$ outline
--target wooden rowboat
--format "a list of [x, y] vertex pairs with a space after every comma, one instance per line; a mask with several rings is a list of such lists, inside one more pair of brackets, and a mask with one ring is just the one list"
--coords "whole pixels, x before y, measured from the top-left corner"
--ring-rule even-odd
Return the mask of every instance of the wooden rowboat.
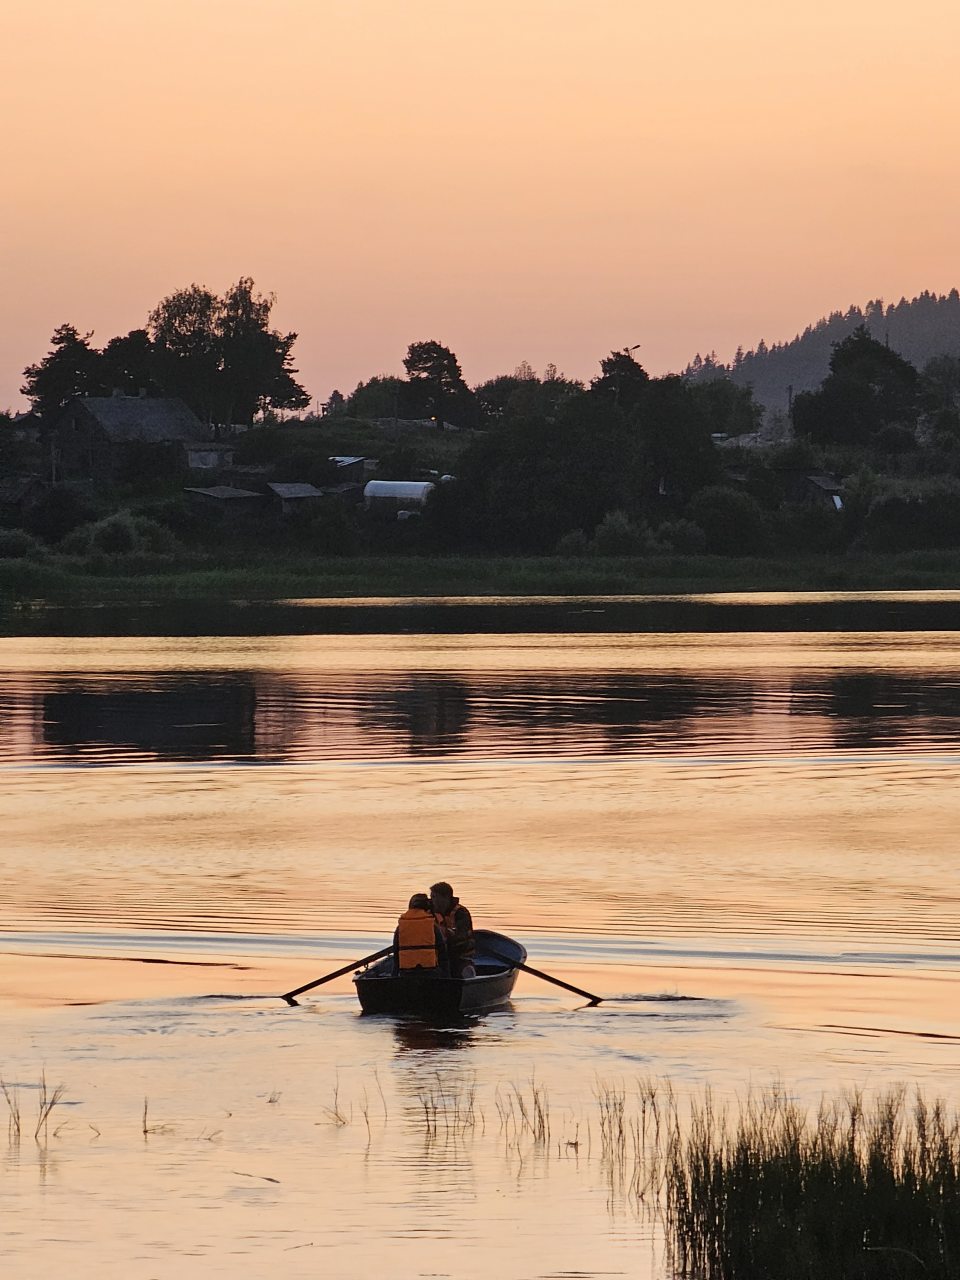
[[397, 977], [393, 972], [393, 958], [387, 955], [353, 976], [357, 995], [364, 1013], [410, 1014], [433, 1020], [440, 1020], [484, 1011], [505, 1004], [509, 999], [517, 978], [518, 966], [525, 962], [527, 955], [524, 946], [504, 935], [486, 930], [476, 930], [475, 935], [477, 952], [475, 963], [477, 977], [461, 979], [440, 977], [415, 971]]

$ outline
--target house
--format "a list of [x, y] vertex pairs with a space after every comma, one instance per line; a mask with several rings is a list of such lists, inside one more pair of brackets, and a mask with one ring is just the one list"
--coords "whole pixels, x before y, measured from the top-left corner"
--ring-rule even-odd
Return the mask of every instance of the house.
[[298, 511], [303, 511], [312, 507], [324, 499], [323, 491], [308, 483], [278, 483], [270, 482], [267, 487], [278, 501], [281, 515], [286, 516]]
[[50, 433], [50, 477], [53, 482], [78, 478], [110, 479], [127, 465], [176, 468], [182, 465], [183, 445], [204, 442], [210, 434], [186, 403], [179, 398], [115, 395], [108, 397], [79, 397], [70, 401], [53, 420]]

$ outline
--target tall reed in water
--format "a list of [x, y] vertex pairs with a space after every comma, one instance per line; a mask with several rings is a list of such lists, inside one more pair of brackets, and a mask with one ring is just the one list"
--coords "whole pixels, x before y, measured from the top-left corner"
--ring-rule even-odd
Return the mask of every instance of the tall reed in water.
[[939, 1102], [929, 1104], [919, 1095], [909, 1102], [903, 1089], [886, 1094], [866, 1108], [860, 1095], [822, 1104], [813, 1119], [776, 1088], [748, 1097], [735, 1120], [715, 1109], [708, 1095], [694, 1103], [688, 1125], [672, 1127], [666, 1159], [666, 1213], [677, 1275], [705, 1280], [878, 1280], [882, 1277], [922, 1277], [926, 1280], [955, 1280], [960, 1273], [960, 1121]]

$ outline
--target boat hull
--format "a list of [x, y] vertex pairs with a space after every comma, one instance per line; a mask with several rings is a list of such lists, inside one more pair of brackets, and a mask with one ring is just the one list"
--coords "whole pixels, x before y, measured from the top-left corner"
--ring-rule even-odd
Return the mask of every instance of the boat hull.
[[[527, 952], [520, 944], [503, 935], [479, 929], [475, 935], [477, 944], [476, 977], [463, 979], [437, 977], [415, 972], [398, 976], [392, 974], [392, 957], [387, 957], [354, 976], [357, 995], [364, 1013], [413, 1015], [431, 1020], [445, 1020], [492, 1009], [509, 1002], [518, 974], [516, 964], [525, 962]], [[491, 948], [514, 963], [508, 964], [490, 953]]]

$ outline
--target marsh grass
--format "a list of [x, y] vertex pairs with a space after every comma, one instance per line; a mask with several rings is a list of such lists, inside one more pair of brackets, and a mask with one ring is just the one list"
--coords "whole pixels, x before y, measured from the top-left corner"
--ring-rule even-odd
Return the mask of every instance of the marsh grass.
[[8, 1085], [4, 1080], [0, 1079], [0, 1089], [7, 1104], [8, 1110], [8, 1143], [13, 1144], [18, 1144], [20, 1140], [22, 1123], [18, 1088]]
[[429, 1137], [436, 1138], [442, 1134], [447, 1137], [461, 1137], [469, 1131], [474, 1130], [482, 1116], [477, 1105], [477, 1089], [475, 1080], [446, 1080], [438, 1071], [429, 1083], [417, 1090], [417, 1098], [422, 1114], [422, 1120]]
[[551, 1133], [549, 1097], [546, 1088], [532, 1076], [528, 1082], [521, 1084], [515, 1082], [496, 1088], [495, 1103], [499, 1118], [501, 1132], [508, 1144], [518, 1146], [525, 1137], [542, 1147], [549, 1143]]
[[749, 1095], [734, 1117], [706, 1094], [694, 1102], [687, 1126], [673, 1124], [666, 1133], [666, 1217], [678, 1275], [707, 1280], [778, 1280], [878, 1280], [882, 1277], [920, 1277], [953, 1280], [960, 1274], [960, 1126], [957, 1115], [917, 1094], [910, 1100], [903, 1088], [882, 1095], [867, 1106], [859, 1093], [822, 1103], [813, 1117], [776, 1087]]
[[34, 1135], [35, 1140], [39, 1141], [41, 1134], [46, 1138], [50, 1116], [63, 1097], [65, 1088], [61, 1083], [51, 1090], [47, 1083], [45, 1072], [41, 1072], [40, 1084], [38, 1094], [38, 1115]]

